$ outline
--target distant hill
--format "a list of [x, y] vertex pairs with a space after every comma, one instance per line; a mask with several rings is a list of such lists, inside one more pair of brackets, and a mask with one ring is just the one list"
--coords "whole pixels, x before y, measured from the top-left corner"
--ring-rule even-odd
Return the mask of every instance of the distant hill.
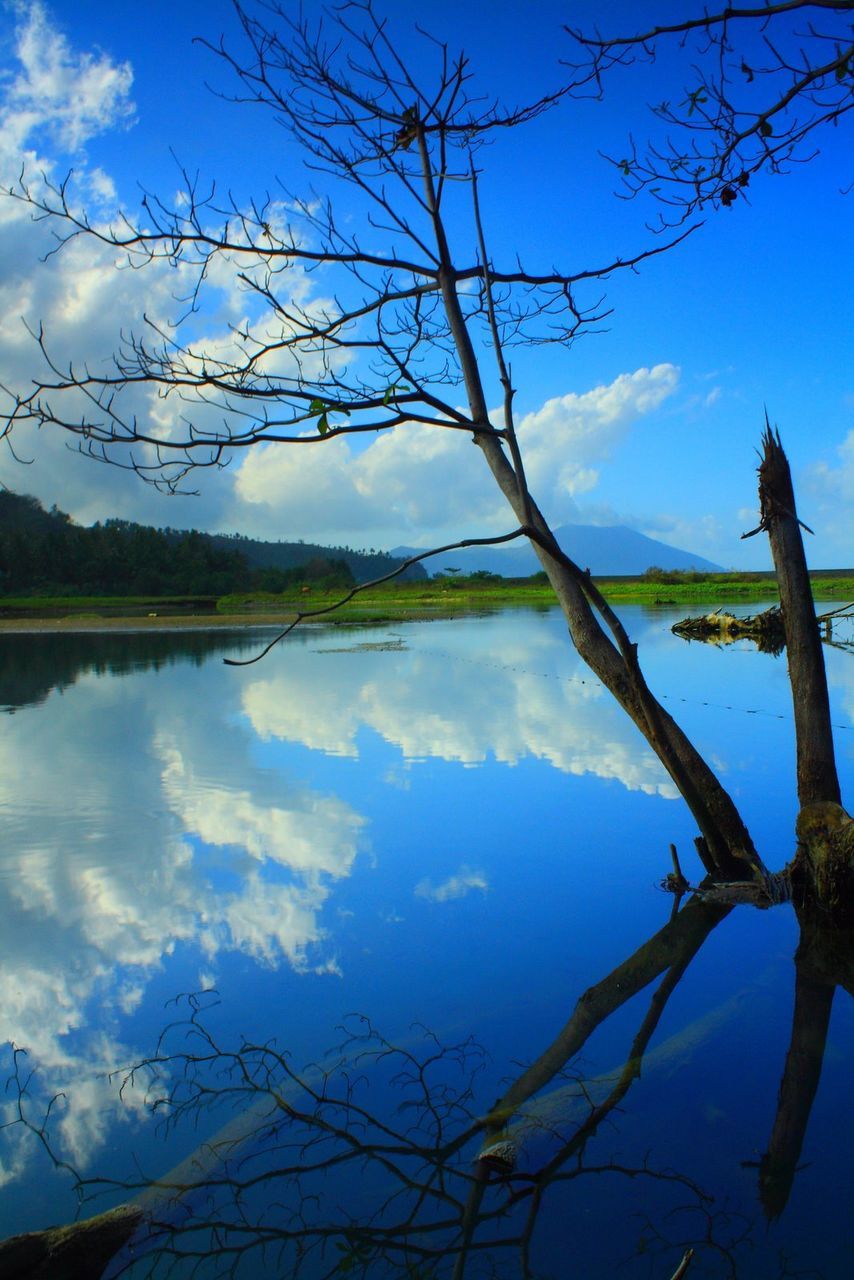
[[69, 516], [54, 506], [50, 512], [46, 511], [38, 499], [28, 495], [19, 495], [6, 490], [0, 490], [0, 529], [5, 533], [19, 533], [27, 535], [47, 533], [69, 525], [71, 521]]
[[[12, 594], [41, 589], [60, 594], [59, 586], [94, 594], [225, 594], [235, 590], [284, 590], [283, 576], [316, 580], [336, 571], [361, 584], [390, 572], [417, 549], [398, 545], [390, 553], [302, 542], [268, 542], [239, 535], [211, 534], [169, 528], [156, 529], [115, 518], [89, 527], [79, 526], [55, 506], [49, 512], [33, 497], [0, 491], [0, 593]], [[720, 565], [622, 526], [565, 525], [555, 531], [561, 545], [572, 559], [595, 575], [639, 575], [652, 568], [721, 572]], [[507, 577], [526, 577], [538, 571], [539, 565], [528, 543], [455, 551], [409, 567], [401, 576], [417, 580], [454, 567], [464, 574], [484, 570]]]
[[[377, 550], [358, 551], [346, 546], [327, 546], [304, 542], [270, 542], [251, 539], [239, 534], [231, 535], [214, 534], [206, 535], [217, 548], [239, 552], [253, 569], [273, 568], [287, 570], [301, 567], [318, 558], [332, 559], [346, 563], [358, 583], [371, 580], [391, 571], [405, 557]], [[403, 572], [402, 579], [423, 579], [429, 575], [418, 565], [413, 565]]]
[[[652, 568], [722, 572], [721, 566], [693, 553], [676, 548], [623, 526], [596, 526], [567, 524], [555, 530], [556, 537], [567, 555], [582, 567], [599, 576], [639, 575]], [[507, 577], [525, 577], [537, 572], [540, 566], [529, 544], [521, 544], [467, 549], [438, 556], [423, 562], [431, 575], [451, 567], [467, 573], [484, 570]], [[403, 557], [413, 554], [417, 549], [397, 545], [390, 554]]]
[[[401, 560], [379, 551], [366, 552], [301, 543], [267, 543], [233, 535], [211, 535], [193, 530], [157, 529], [117, 518], [83, 527], [54, 506], [48, 513], [34, 497], [0, 491], [0, 595], [90, 595], [215, 596], [248, 591], [281, 592], [303, 582], [342, 586], [367, 581], [393, 571]], [[405, 570], [403, 577], [424, 578], [426, 572], [417, 565]]]

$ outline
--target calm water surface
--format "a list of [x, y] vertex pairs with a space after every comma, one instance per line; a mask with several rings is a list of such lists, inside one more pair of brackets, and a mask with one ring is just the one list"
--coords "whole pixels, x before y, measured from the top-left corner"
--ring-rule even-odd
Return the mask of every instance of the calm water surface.
[[[695, 900], [679, 909], [661, 887], [673, 842], [693, 883], [701, 877], [689, 814], [652, 754], [570, 648], [558, 613], [509, 611], [474, 619], [297, 633], [258, 666], [226, 668], [221, 657], [252, 656], [258, 641], [250, 633], [0, 636], [2, 1019], [4, 1106], [0, 1144], [0, 1235], [72, 1220], [121, 1202], [140, 1201], [158, 1228], [134, 1241], [131, 1275], [184, 1275], [210, 1252], [197, 1276], [405, 1276], [670, 1277], [689, 1244], [695, 1246], [690, 1277], [848, 1277], [852, 1272], [851, 1071], [854, 1024], [850, 994], [837, 988], [816, 1096], [818, 1007], [830, 997], [801, 982], [797, 1025], [807, 1067], [791, 1071], [777, 1107], [792, 1029], [798, 925], [791, 908], [723, 910]], [[722, 650], [681, 642], [668, 630], [677, 614], [622, 610], [652, 685], [734, 794], [766, 864], [780, 869], [794, 852], [794, 744], [785, 663], [742, 644]], [[839, 764], [850, 808], [854, 776], [854, 658], [827, 650]], [[475, 1123], [509, 1087], [515, 1089], [492, 1163], [476, 1162], [485, 1140]]]

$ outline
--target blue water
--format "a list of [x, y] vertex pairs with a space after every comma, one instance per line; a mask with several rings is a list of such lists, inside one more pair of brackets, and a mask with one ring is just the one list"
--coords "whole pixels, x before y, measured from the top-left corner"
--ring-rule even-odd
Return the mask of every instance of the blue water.
[[[557, 613], [511, 610], [473, 619], [297, 632], [257, 666], [224, 667], [222, 656], [252, 656], [252, 634], [0, 637], [0, 705], [6, 710], [0, 747], [2, 975], [1, 1040], [27, 1051], [5, 1096], [0, 1149], [0, 1234], [71, 1220], [79, 1208], [71, 1167], [84, 1179], [82, 1216], [135, 1197], [191, 1157], [205, 1188], [148, 1191], [145, 1207], [171, 1228], [154, 1249], [140, 1237], [133, 1274], [190, 1274], [178, 1253], [211, 1249], [210, 1221], [232, 1225], [199, 1275], [295, 1275], [352, 1275], [450, 1276], [459, 1257], [459, 1218], [472, 1191], [481, 1137], [466, 1130], [558, 1035], [580, 998], [669, 923], [674, 898], [661, 890], [674, 842], [691, 881], [701, 878], [691, 817], [642, 739], [576, 657]], [[692, 1244], [691, 1276], [850, 1275], [850, 1079], [854, 1026], [850, 994], [837, 989], [820, 1082], [787, 1205], [769, 1225], [758, 1198], [758, 1165], [769, 1144], [791, 1028], [798, 921], [788, 905], [765, 911], [740, 906], [716, 923], [662, 1006], [637, 1078], [583, 1144], [572, 1135], [614, 1086], [665, 972], [609, 1015], [569, 1061], [509, 1122], [519, 1164], [484, 1185], [464, 1275], [669, 1277]], [[650, 683], [733, 793], [766, 864], [780, 869], [794, 852], [794, 744], [785, 659], [759, 654], [747, 643], [720, 650], [681, 641], [669, 632], [676, 613], [623, 609]], [[844, 794], [854, 779], [854, 663], [848, 653], [826, 651]], [[300, 1110], [272, 1134], [262, 1129], [273, 1096]], [[554, 1170], [529, 1221], [537, 1176], [569, 1142], [567, 1163]], [[139, 1071], [119, 1094], [128, 1066], [151, 1058], [169, 1024], [157, 1072]], [[202, 1025], [187, 1037], [188, 993], [201, 992]], [[205, 1146], [215, 1136], [231, 1141], [227, 1169]], [[185, 1113], [149, 1105], [166, 1096], [188, 1102]], [[14, 1072], [11, 1046], [2, 1061], [4, 1079]], [[251, 1182], [235, 1203], [234, 1179]]]

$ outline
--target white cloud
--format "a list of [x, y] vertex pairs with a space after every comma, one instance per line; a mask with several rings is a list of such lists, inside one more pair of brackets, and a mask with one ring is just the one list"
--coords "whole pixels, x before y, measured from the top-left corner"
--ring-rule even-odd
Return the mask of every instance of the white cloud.
[[454, 875], [437, 885], [425, 878], [418, 883], [414, 890], [415, 895], [439, 903], [462, 898], [473, 890], [486, 892], [489, 887], [486, 875], [481, 871], [463, 864]]
[[0, 968], [0, 1040], [25, 1045], [48, 1094], [64, 1090], [68, 1100], [57, 1127], [65, 1147], [81, 1165], [94, 1154], [118, 1110], [106, 1073], [139, 1054], [119, 1034], [146, 996], [151, 979], [181, 946], [209, 981], [223, 957], [237, 952], [269, 965], [287, 962], [298, 971], [340, 972], [334, 953], [328, 952], [322, 916], [336, 884], [349, 874], [363, 838], [364, 820], [351, 806], [277, 772], [258, 770], [249, 757], [249, 740], [239, 722], [239, 684], [230, 680], [220, 691], [234, 700], [230, 708], [206, 691], [209, 679], [221, 686], [216, 663], [203, 670], [162, 670], [154, 692], [151, 673], [126, 674], [121, 682], [83, 673], [45, 715], [6, 717], [0, 745], [0, 802], [6, 815], [8, 848], [0, 890], [5, 946]]
[[718, 515], [699, 515], [689, 519], [664, 513], [653, 519], [632, 519], [625, 522], [645, 535], [677, 547], [695, 551], [700, 547], [705, 548], [703, 555], [716, 559], [714, 548], [728, 546], [737, 547], [740, 534], [750, 526], [738, 522], [735, 516], [728, 526]]
[[837, 450], [837, 461], [835, 465], [824, 461], [817, 462], [807, 473], [807, 482], [811, 491], [832, 501], [847, 503], [854, 501], [854, 428], [847, 435]]
[[[0, 199], [0, 384], [21, 395], [42, 377], [54, 381], [31, 334], [44, 326], [46, 348], [60, 370], [88, 368], [97, 374], [110, 374], [113, 354], [131, 332], [156, 348], [160, 341], [146, 319], [167, 335], [193, 289], [199, 268], [160, 261], [132, 271], [126, 255], [91, 237], [76, 237], [54, 254], [58, 224], [34, 220], [25, 201]], [[43, 175], [64, 174], [73, 161], [73, 173], [67, 189], [69, 204], [85, 206], [95, 226], [105, 231], [117, 213], [113, 175], [89, 164], [79, 149], [97, 133], [128, 124], [132, 117], [130, 64], [116, 62], [103, 52], [77, 52], [53, 25], [47, 8], [37, 1], [17, 4], [16, 66], [0, 85], [0, 185], [16, 189], [23, 164], [26, 182], [38, 196]], [[117, 514], [159, 524], [222, 528], [220, 513], [229, 499], [228, 483], [207, 485], [206, 502], [171, 504], [129, 472], [105, 469], [73, 454], [74, 440], [60, 429], [36, 431], [22, 421], [14, 428], [15, 455], [32, 465], [23, 469], [7, 449], [0, 454], [0, 481], [13, 490], [32, 492], [49, 505], [56, 501], [83, 524]], [[247, 329], [260, 341], [281, 338], [283, 326], [275, 316], [262, 317], [255, 297], [235, 269], [234, 254], [213, 258], [206, 271], [205, 316], [195, 322], [195, 343], [217, 359], [242, 358], [245, 353], [234, 332]], [[187, 420], [216, 432], [222, 424], [222, 407], [189, 405], [176, 394], [162, 399], [155, 389], [140, 386], [123, 395], [117, 409], [127, 423], [133, 419], [164, 440], [172, 433], [187, 434]], [[307, 305], [321, 280], [294, 268], [287, 274], [291, 302]], [[72, 422], [85, 412], [90, 420], [106, 419], [91, 402], [67, 393], [60, 414]], [[269, 223], [282, 235], [288, 208], [280, 201], [266, 210]], [[266, 269], [263, 261], [245, 254], [238, 264], [245, 277]], [[0, 389], [0, 411], [12, 408], [8, 397]]]
[[[390, 671], [382, 653], [328, 654], [322, 683], [311, 678], [312, 654], [294, 644], [274, 673], [253, 679], [243, 690], [243, 711], [262, 738], [299, 742], [326, 753], [357, 758], [359, 730], [366, 725], [399, 749], [404, 761], [442, 759], [475, 767], [490, 757], [511, 767], [526, 758], [546, 760], [559, 771], [618, 781], [628, 789], [673, 798], [677, 793], [652, 752], [643, 744], [636, 731], [567, 649], [562, 636], [549, 637], [536, 656], [535, 670], [530, 651], [518, 656], [512, 626], [501, 619], [481, 619], [474, 648], [469, 633], [465, 652], [456, 663], [450, 654], [409, 653]], [[496, 668], [495, 654], [502, 654], [502, 664], [493, 681], [470, 679], [472, 664], [484, 672]]]
[[[23, 471], [6, 452], [0, 456], [0, 482], [61, 505], [84, 524], [116, 514], [157, 524], [240, 530], [265, 536], [314, 538], [327, 542], [422, 542], [506, 530], [514, 520], [468, 435], [410, 424], [359, 449], [342, 440], [294, 446], [261, 446], [242, 454], [230, 470], [196, 473], [202, 499], [169, 504], [130, 473], [102, 469], [69, 454], [65, 432], [16, 427], [15, 450], [34, 465]], [[50, 223], [33, 224], [26, 206], [8, 200], [0, 204], [0, 383], [22, 390], [45, 371], [22, 317], [33, 331], [43, 321], [48, 347], [61, 369], [72, 363], [106, 372], [123, 333], [144, 331], [143, 315], [168, 333], [180, 299], [192, 294], [194, 269], [160, 262], [136, 272], [114, 250], [83, 236], [43, 263], [40, 259], [52, 245]], [[132, 68], [102, 52], [76, 51], [39, 1], [17, 4], [16, 67], [5, 83], [0, 116], [6, 143], [0, 143], [0, 177], [14, 185], [25, 146], [28, 172], [55, 172], [56, 153], [73, 154], [100, 131], [126, 126], [132, 119]], [[557, 522], [580, 518], [576, 500], [597, 486], [600, 468], [638, 421], [655, 410], [675, 389], [679, 371], [668, 363], [619, 375], [609, 384], [551, 399], [518, 421], [533, 492], [549, 517]], [[246, 354], [235, 332], [249, 328], [261, 342], [282, 336], [280, 318], [261, 315], [257, 299], [238, 278], [233, 255], [216, 255], [206, 268], [205, 311], [194, 319], [193, 350], [228, 360]], [[163, 440], [186, 431], [186, 423], [220, 429], [223, 409], [141, 387], [124, 394], [120, 412]], [[112, 176], [76, 154], [73, 199], [79, 199], [106, 225], [115, 212], [116, 192]], [[323, 309], [324, 276], [292, 268], [286, 277], [292, 304]], [[291, 210], [280, 201], [265, 212], [278, 235], [284, 234]], [[240, 260], [242, 272], [265, 271], [264, 263]], [[283, 353], [267, 359], [267, 372], [286, 361]], [[61, 413], [75, 417], [73, 394]]]
[[21, 1], [14, 6], [18, 19], [15, 48], [20, 69], [7, 87], [0, 115], [0, 130], [4, 137], [4, 149], [20, 154], [37, 133], [46, 130], [65, 151], [76, 152], [91, 138], [106, 130], [131, 123], [135, 109], [129, 96], [134, 76], [129, 62], [116, 63], [105, 53], [76, 52], [63, 34], [52, 25], [46, 8], [37, 0]]
[[550, 399], [537, 411], [524, 416], [519, 423], [518, 436], [524, 449], [528, 476], [537, 491], [553, 487], [552, 499], [563, 490], [571, 494], [585, 492], [595, 486], [598, 476], [593, 465], [606, 460], [639, 418], [655, 410], [676, 390], [680, 371], [670, 363], [619, 375], [609, 384], [599, 386], [583, 394], [572, 393]]
[[573, 393], [547, 401], [541, 409], [522, 418], [517, 432], [524, 453], [526, 472], [533, 492], [547, 516], [555, 523], [563, 523], [572, 518], [575, 508], [574, 499], [593, 490], [599, 482], [598, 465], [607, 460], [640, 418], [654, 411], [678, 387], [679, 369], [667, 363], [620, 375], [609, 384], [599, 386], [583, 394]]
[[836, 450], [836, 457], [831, 461], [822, 459], [806, 469], [802, 477], [795, 478], [799, 513], [809, 526], [815, 530], [818, 538], [806, 537], [805, 549], [811, 565], [818, 568], [837, 567], [850, 567], [852, 561], [851, 508], [854, 501], [854, 429], [851, 429]]
[[[263, 520], [268, 526], [274, 519], [281, 536], [313, 536], [331, 528], [343, 530], [398, 529], [401, 541], [433, 535], [464, 536], [475, 532], [499, 532], [514, 523], [505, 502], [469, 436], [456, 431], [410, 424], [379, 437], [358, 454], [341, 441], [292, 447], [264, 446], [251, 451], [237, 471], [236, 493], [248, 513], [253, 506], [265, 509]], [[598, 482], [597, 466], [607, 459], [639, 419], [655, 410], [677, 387], [679, 372], [673, 365], [665, 364], [617, 376], [612, 382], [585, 393], [554, 398], [520, 420], [518, 430], [532, 492], [547, 516], [559, 523], [577, 516], [576, 496], [593, 488]]]

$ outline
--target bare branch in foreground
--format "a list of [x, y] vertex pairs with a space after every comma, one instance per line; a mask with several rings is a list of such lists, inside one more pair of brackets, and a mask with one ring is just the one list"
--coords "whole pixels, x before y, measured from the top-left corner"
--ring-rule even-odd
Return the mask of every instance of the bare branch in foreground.
[[476, 546], [499, 545], [526, 536], [526, 529], [520, 528], [510, 533], [489, 538], [466, 539], [430, 549], [405, 559], [390, 572], [372, 580], [356, 585], [335, 602], [317, 609], [298, 611], [293, 620], [256, 655], [246, 660], [223, 658], [224, 664], [234, 666], [249, 666], [262, 659], [282, 640], [303, 622], [338, 611], [363, 591], [373, 588], [395, 579], [413, 565], [433, 556], [455, 550]]

